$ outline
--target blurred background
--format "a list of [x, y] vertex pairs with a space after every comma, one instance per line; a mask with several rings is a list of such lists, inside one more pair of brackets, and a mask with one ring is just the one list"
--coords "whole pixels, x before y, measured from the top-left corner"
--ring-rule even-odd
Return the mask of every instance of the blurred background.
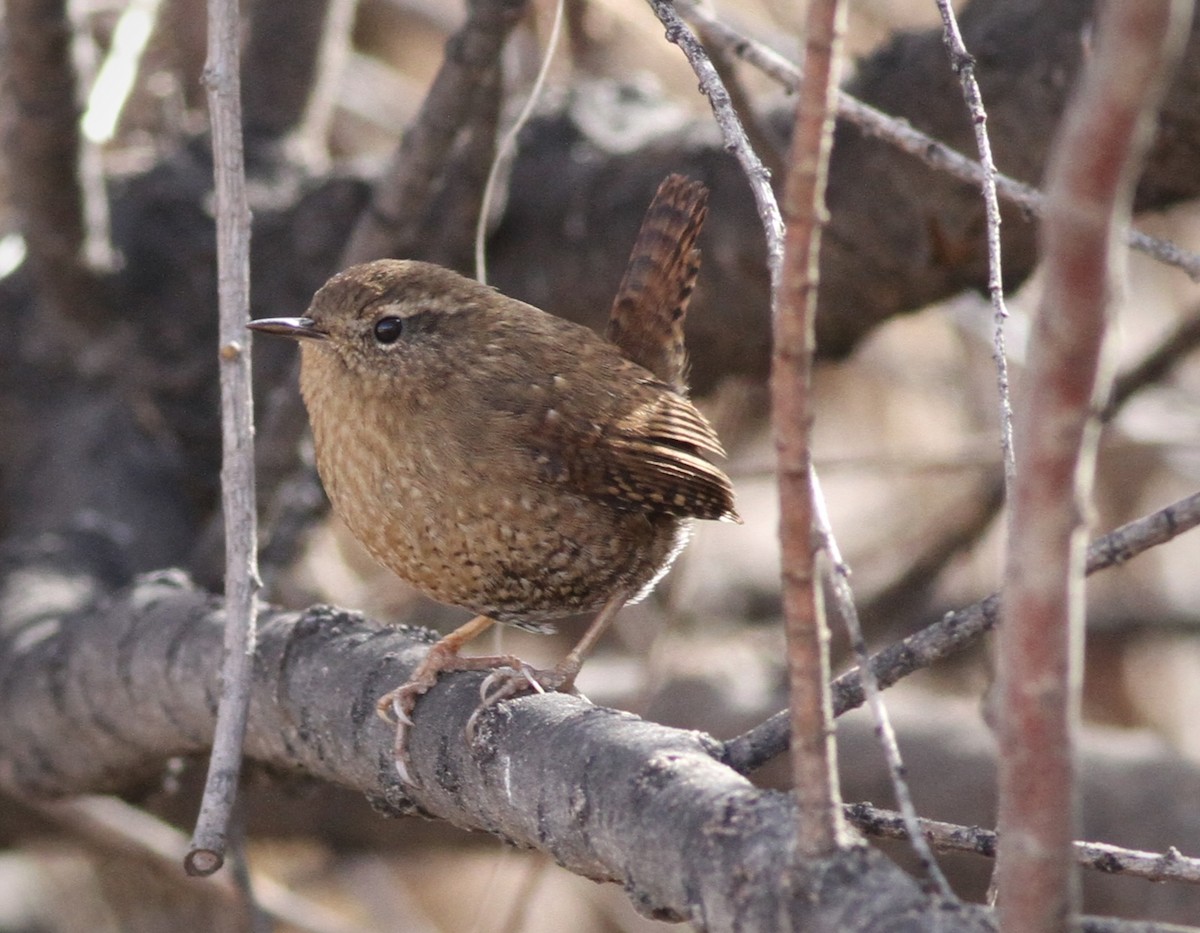
[[[784, 706], [775, 481], [766, 387], [765, 273], [749, 195], [723, 163], [695, 77], [646, 4], [632, 0], [567, 0], [565, 29], [537, 115], [489, 218], [497, 285], [548, 310], [601, 323], [623, 261], [654, 184], [668, 170], [692, 171], [714, 187], [703, 272], [693, 312], [696, 398], [724, 439], [744, 526], [703, 523], [672, 572], [645, 603], [625, 610], [579, 681], [589, 698], [671, 725], [732, 737]], [[817, 371], [816, 461], [871, 645], [876, 649], [998, 589], [1002, 549], [1001, 472], [991, 304], [966, 275], [941, 283], [939, 301], [876, 318], [866, 305], [833, 310], [872, 322], [825, 354]], [[192, 342], [215, 326], [211, 258], [200, 244], [212, 221], [205, 188], [204, 9], [200, 0], [78, 0], [69, 4], [71, 55], [80, 77], [83, 138], [80, 161], [96, 263], [117, 272], [134, 326], [148, 320], [161, 369], [147, 375], [155, 418], [167, 418], [181, 456], [198, 465], [186, 496], [199, 544], [178, 561], [216, 590], [220, 555], [208, 521], [216, 486], [215, 385], [209, 363], [189, 370]], [[254, 313], [297, 314], [337, 261], [339, 235], [363, 204], [365, 181], [383, 175], [404, 129], [417, 119], [448, 39], [467, 14], [456, 0], [330, 0], [326, 3], [255, 0], [247, 8], [248, 62], [270, 62], [276, 84], [246, 75], [248, 155], [256, 220]], [[427, 821], [381, 822], [360, 799], [322, 796], [309, 825], [297, 825], [291, 805], [314, 789], [257, 773], [250, 778], [248, 860], [258, 894], [291, 922], [259, 920], [259, 929], [343, 931], [641, 931], [668, 927], [639, 915], [619, 888], [574, 877], [540, 856]], [[1200, 720], [1200, 548], [1193, 534], [1090, 579], [1083, 761], [1085, 838], [1154, 851], [1200, 852]], [[0, 811], [0, 933], [246, 928], [228, 890], [201, 886], [140, 853], [87, 811], [44, 808], [10, 799]], [[364, 555], [315, 492], [288, 348], [258, 349], [260, 430], [274, 453], [275, 498], [264, 496], [269, 599], [289, 607], [332, 602], [390, 622], [452, 627], [464, 614], [426, 601]], [[947, 821], [993, 826], [993, 741], [984, 719], [990, 676], [986, 644], [887, 692], [920, 814]], [[1092, 528], [1100, 534], [1195, 491], [1200, 481], [1200, 361], [1181, 350], [1112, 417], [1101, 442]], [[1133, 253], [1111, 348], [1119, 371], [1130, 370], [1200, 314], [1200, 288], [1179, 271]], [[911, 35], [937, 38], [938, 12], [930, 0], [858, 0], [850, 3], [850, 82], [870, 86], [885, 64], [903, 69]], [[1183, 922], [1200, 917], [1200, 892], [1091, 873], [1085, 880], [1089, 912]], [[892, 799], [870, 721], [860, 710], [839, 722], [844, 797], [889, 806]], [[519, 110], [545, 48], [554, 6], [538, 1], [516, 25], [503, 58], [502, 128]], [[713, 7], [723, 20], [797, 61], [804, 4], [723, 0]], [[787, 95], [754, 70], [726, 63], [772, 161], [786, 153]], [[596, 170], [584, 188], [547, 178], [544, 205], [519, 188], [551, 155], [586, 167], [610, 156], [646, 166], [638, 185]], [[1006, 334], [1015, 396], [1019, 401], [1026, 328], [1040, 288], [1029, 258], [1013, 277]], [[1156, 199], [1138, 227], [1198, 250], [1200, 215], [1186, 193]], [[186, 829], [199, 766], [183, 761], [174, 777], [136, 799]], [[7, 164], [8, 209], [0, 214], [0, 275], [23, 275], [22, 221], [11, 205], [24, 183]], [[571, 622], [554, 638], [505, 630], [502, 646], [536, 664], [553, 663], [579, 635]], [[288, 81], [289, 57], [302, 54], [284, 20], [316, 17], [315, 77]], [[983, 898], [991, 862], [972, 856], [946, 856], [945, 867], [964, 896]], [[927, 262], [930, 238], [954, 255], [958, 233], [912, 228], [912, 264]], [[753, 777], [765, 786], [786, 787], [786, 762], [775, 761]], [[589, 258], [583, 266], [544, 250], [546, 238]], [[835, 669], [847, 667], [844, 632], [835, 632]], [[1037, 166], [1005, 164], [998, 166], [1036, 183]], [[947, 65], [948, 107], [962, 109]], [[1031, 233], [1016, 232], [1015, 253], [1028, 253]], [[858, 196], [887, 200], [864, 182]]]

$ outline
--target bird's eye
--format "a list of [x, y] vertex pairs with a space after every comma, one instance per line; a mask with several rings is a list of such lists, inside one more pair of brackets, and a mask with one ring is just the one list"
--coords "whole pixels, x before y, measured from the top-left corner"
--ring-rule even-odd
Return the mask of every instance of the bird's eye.
[[374, 336], [378, 343], [388, 345], [394, 343], [403, 335], [404, 323], [400, 317], [388, 316], [377, 321], [374, 327]]

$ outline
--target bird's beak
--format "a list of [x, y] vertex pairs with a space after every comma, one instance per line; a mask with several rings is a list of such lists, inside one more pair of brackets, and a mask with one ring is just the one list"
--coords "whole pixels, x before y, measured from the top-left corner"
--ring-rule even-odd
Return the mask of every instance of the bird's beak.
[[314, 320], [305, 317], [293, 318], [281, 318], [260, 319], [249, 322], [247, 326], [251, 329], [262, 333], [299, 339], [327, 339], [328, 332], [320, 328]]

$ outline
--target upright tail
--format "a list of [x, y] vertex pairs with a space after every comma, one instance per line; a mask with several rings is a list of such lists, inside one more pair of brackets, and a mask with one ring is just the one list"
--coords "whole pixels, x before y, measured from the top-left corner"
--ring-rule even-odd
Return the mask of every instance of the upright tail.
[[642, 366], [681, 394], [687, 394], [687, 359], [683, 330], [684, 320], [701, 262], [695, 243], [706, 216], [708, 188], [679, 174], [671, 174], [661, 183], [646, 213], [632, 251], [627, 268], [613, 304], [606, 336], [630, 360]]

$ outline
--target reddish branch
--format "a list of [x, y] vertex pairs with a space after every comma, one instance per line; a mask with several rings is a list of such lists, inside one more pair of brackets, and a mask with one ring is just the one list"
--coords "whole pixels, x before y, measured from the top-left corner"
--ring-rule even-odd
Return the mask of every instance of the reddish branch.
[[1083, 615], [1084, 536], [1098, 422], [1092, 417], [1093, 401], [1101, 390], [1101, 350], [1118, 270], [1114, 264], [1120, 228], [1128, 218], [1136, 174], [1152, 128], [1151, 116], [1162, 92], [1167, 65], [1182, 48], [1188, 4], [1149, 0], [1135, 4], [1105, 3], [1100, 9], [1096, 48], [1051, 157], [1041, 245], [1047, 281], [1030, 340], [1028, 377], [1014, 432], [1017, 475], [1007, 551], [1004, 620], [1000, 630], [998, 664], [1000, 726], [999, 819], [1001, 842], [997, 870], [1001, 927], [1035, 933], [1062, 930], [1078, 908], [1072, 846], [1075, 833], [1073, 746], [1078, 716]]
[[780, 491], [783, 604], [788, 653], [794, 791], [800, 805], [799, 845], [809, 854], [826, 854], [838, 846], [842, 830], [829, 695], [828, 631], [821, 609], [815, 565], [814, 514], [810, 440], [813, 417], [811, 387], [821, 225], [826, 221], [825, 188], [832, 137], [846, 8], [836, 0], [814, 0], [809, 9], [806, 34], [805, 74], [797, 100], [796, 121], [782, 207], [786, 228], [782, 269], [776, 301], [771, 388]]

